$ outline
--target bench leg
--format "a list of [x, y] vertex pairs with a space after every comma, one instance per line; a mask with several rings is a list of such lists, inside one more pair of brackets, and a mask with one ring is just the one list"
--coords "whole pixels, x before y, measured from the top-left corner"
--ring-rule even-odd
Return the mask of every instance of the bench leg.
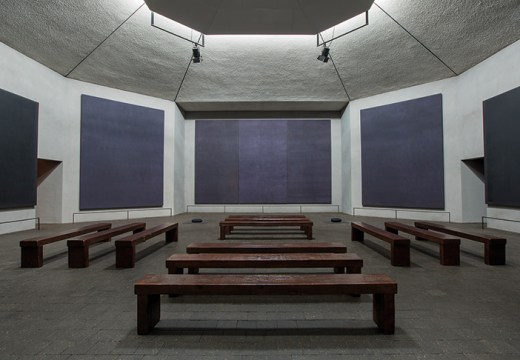
[[308, 241], [313, 239], [312, 226], [306, 226], [306, 230], [305, 232], [307, 236]]
[[364, 241], [364, 232], [359, 229], [352, 227], [351, 228], [351, 240], [354, 241]]
[[401, 244], [391, 243], [391, 265], [394, 266], [410, 266], [410, 246]]
[[168, 274], [182, 274], [184, 273], [184, 269], [183, 268], [173, 267], [168, 267]]
[[68, 246], [68, 264], [69, 268], [84, 268], [89, 266], [89, 246]]
[[398, 234], [398, 230], [390, 227], [385, 226], [385, 231], [390, 232], [396, 234]]
[[344, 274], [346, 269], [343, 267], [334, 267], [334, 273], [339, 274]]
[[395, 298], [394, 294], [373, 294], [373, 319], [376, 324], [381, 331], [385, 334], [394, 334], [395, 330]]
[[131, 245], [133, 246], [120, 246], [116, 247], [116, 267], [121, 268], [133, 268], [135, 265], [135, 245]]
[[154, 327], [160, 319], [160, 295], [143, 295], [139, 294], [141, 295], [137, 295], [137, 331], [139, 335], [144, 335], [149, 333]]
[[442, 244], [442, 242], [439, 246], [440, 254], [439, 253], [440, 259], [440, 264], [447, 266], [456, 266], [460, 265], [460, 244]]
[[494, 244], [486, 243], [485, 246], [485, 264], [490, 265], [506, 265], [506, 250], [505, 248], [506, 244]]
[[227, 230], [228, 228], [226, 226], [222, 225], [220, 225], [220, 235], [219, 240], [225, 240], [226, 234], [228, 234]]
[[22, 246], [21, 249], [21, 268], [38, 268], [43, 266], [43, 246]]
[[174, 228], [166, 232], [165, 237], [166, 237], [166, 241], [167, 243], [172, 242], [177, 242], [178, 240], [178, 228]]

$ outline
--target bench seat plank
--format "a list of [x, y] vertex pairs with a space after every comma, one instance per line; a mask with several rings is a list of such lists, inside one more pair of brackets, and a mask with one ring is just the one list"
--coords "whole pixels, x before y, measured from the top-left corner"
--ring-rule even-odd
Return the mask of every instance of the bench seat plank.
[[98, 231], [106, 230], [111, 228], [111, 223], [97, 223], [71, 229], [56, 233], [37, 237], [30, 239], [20, 241], [21, 253], [21, 268], [37, 268], [43, 266], [43, 246], [48, 244], [67, 239], [76, 236]]
[[155, 326], [160, 319], [160, 295], [307, 295], [337, 295], [373, 294], [373, 320], [381, 331], [385, 334], [393, 334], [395, 327], [395, 308], [394, 299], [397, 292], [397, 283], [386, 275], [348, 274], [295, 274], [215, 275], [148, 275], [136, 282], [134, 286], [134, 291], [137, 296], [137, 330], [139, 335], [148, 334]]
[[440, 263], [443, 265], [452, 266], [456, 266], [460, 265], [460, 239], [440, 233], [428, 230], [420, 229], [416, 227], [398, 222], [385, 222], [385, 230], [396, 234], [400, 231], [413, 235], [419, 240], [427, 240], [439, 244], [439, 251]]
[[165, 233], [165, 240], [167, 243], [172, 242], [178, 242], [178, 223], [164, 223], [129, 236], [115, 241], [116, 251], [116, 267], [121, 268], [131, 268], [135, 266], [135, 249], [137, 245], [159, 235]]
[[435, 223], [423, 221], [416, 221], [415, 226], [422, 229], [432, 230], [479, 242], [484, 243], [484, 262], [488, 265], [505, 265], [506, 261], [506, 250], [505, 248], [507, 240], [504, 238], [486, 234], [480, 234], [469, 232], [465, 230], [455, 228]]
[[391, 232], [384, 230], [363, 222], [351, 222], [351, 241], [364, 241], [364, 232], [391, 244], [391, 265], [396, 266], [410, 266], [410, 240]]
[[231, 230], [238, 226], [249, 227], [285, 227], [298, 226], [302, 230], [303, 230], [307, 237], [307, 239], [312, 240], [312, 232], [313, 222], [309, 220], [303, 219], [286, 219], [278, 220], [280, 219], [260, 220], [235, 219], [231, 220], [224, 220], [219, 223], [220, 229], [220, 240], [225, 240], [226, 235], [230, 234]]
[[284, 243], [257, 243], [241, 242], [239, 243], [195, 243], [189, 244], [186, 248], [186, 252], [191, 254], [200, 253], [347, 253], [347, 246], [338, 242], [332, 242]]
[[69, 268], [84, 268], [89, 266], [89, 247], [96, 243], [110, 241], [112, 237], [126, 233], [131, 231], [135, 234], [144, 230], [147, 224], [143, 222], [139, 222], [137, 223], [131, 223], [95, 233], [85, 235], [77, 239], [72, 239], [67, 241], [68, 251], [68, 262]]
[[166, 261], [166, 266], [170, 274], [182, 274], [185, 267], [190, 274], [198, 273], [199, 268], [322, 268], [333, 268], [335, 273], [345, 273], [345, 269], [349, 273], [361, 273], [361, 269], [363, 265], [363, 260], [356, 254], [351, 253], [337, 254], [296, 253], [280, 254], [204, 254], [172, 254]]

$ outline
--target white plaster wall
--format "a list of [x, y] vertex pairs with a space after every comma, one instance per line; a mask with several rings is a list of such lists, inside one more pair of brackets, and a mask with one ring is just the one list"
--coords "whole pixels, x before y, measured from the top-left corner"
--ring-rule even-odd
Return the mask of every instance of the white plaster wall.
[[[351, 132], [350, 156], [351, 162], [348, 162], [348, 149], [344, 149], [344, 174], [348, 183], [350, 170], [350, 181], [351, 203], [344, 199], [344, 211], [351, 214], [387, 217], [392, 215], [405, 218], [419, 218], [450, 220], [455, 222], [470, 221], [480, 221], [480, 216], [474, 207], [465, 210], [462, 203], [463, 191], [466, 202], [480, 202], [480, 209], [486, 208], [482, 204], [482, 195], [471, 179], [462, 175], [461, 160], [484, 156], [483, 142], [482, 111], [482, 101], [514, 88], [520, 86], [520, 72], [517, 67], [520, 62], [520, 41], [518, 41], [457, 77], [352, 101], [349, 105], [342, 120], [344, 125], [350, 129], [344, 129], [343, 143], [348, 139], [348, 131]], [[381, 209], [363, 208], [361, 202], [361, 155], [360, 132], [360, 110], [435, 94], [443, 93], [443, 118], [445, 181], [445, 209], [448, 214], [440, 212], [423, 212], [417, 213], [395, 209]], [[520, 219], [520, 211], [508, 209], [499, 209], [487, 208], [487, 216], [504, 217], [510, 219]], [[511, 229], [515, 225], [509, 222], [506, 228]], [[488, 226], [495, 226], [490, 219]], [[501, 221], [500, 226], [506, 226]], [[474, 195], [470, 194], [473, 188]]]
[[351, 183], [352, 179], [351, 168], [352, 170], [351, 159], [351, 139], [350, 108], [350, 104], [349, 104], [343, 114], [341, 121], [341, 153], [342, 173], [342, 196], [341, 211], [347, 213], [352, 213], [352, 188]]
[[271, 204], [247, 205], [228, 204], [216, 205], [195, 205], [195, 120], [187, 120], [185, 123], [185, 189], [186, 211], [191, 212], [258, 212], [262, 213], [275, 212], [285, 213], [310, 212], [339, 212], [341, 207], [343, 187], [342, 174], [343, 169], [342, 164], [342, 124], [340, 119], [331, 119], [331, 154], [332, 172], [331, 197], [332, 201], [330, 205], [294, 204], [286, 204], [275, 205]]
[[185, 121], [183, 116], [176, 104], [175, 106], [175, 116], [173, 133], [174, 145], [173, 153], [174, 155], [173, 177], [174, 181], [174, 214], [182, 213], [186, 211], [185, 198], [185, 178], [184, 174], [185, 164]]
[[[463, 155], [468, 158], [483, 156], [484, 152], [483, 145], [483, 136], [482, 121], [483, 117], [482, 102], [485, 100], [520, 86], [520, 41], [516, 42], [459, 76], [459, 98], [461, 106], [459, 116], [462, 123], [461, 128], [462, 143], [466, 144]], [[499, 219], [487, 219], [488, 227], [497, 228], [510, 231], [520, 232], [520, 224], [514, 221], [520, 221], [520, 210], [501, 208], [487, 207], [487, 216]]]
[[[350, 171], [350, 202], [344, 201], [344, 211], [350, 214], [370, 216], [387, 217], [415, 218], [414, 214], [421, 218], [425, 218], [425, 213], [413, 213], [409, 211], [405, 213], [397, 214], [395, 210], [367, 208], [362, 207], [361, 158], [360, 110], [408, 100], [440, 93], [443, 93], [443, 113], [444, 121], [443, 125], [444, 141], [445, 193], [445, 199], [446, 211], [452, 212], [451, 221], [455, 220], [456, 214], [460, 214], [461, 203], [460, 198], [460, 186], [455, 183], [460, 181], [460, 166], [456, 156], [447, 156], [447, 154], [456, 154], [460, 151], [457, 142], [448, 140], [452, 137], [450, 134], [456, 133], [456, 110], [457, 106], [455, 98], [455, 79], [452, 78], [366, 98], [352, 101], [349, 105], [343, 117], [344, 126], [350, 125], [350, 129], [344, 130], [345, 136], [343, 140], [350, 139], [350, 163], [345, 163], [347, 169], [343, 172], [347, 175]], [[436, 211], [432, 211], [432, 216], [439, 217]], [[346, 157], [349, 150], [345, 150]]]
[[[102, 215], [97, 211], [90, 217], [88, 212], [79, 213], [79, 175], [80, 141], [81, 95], [85, 94], [122, 102], [164, 110], [165, 114], [164, 195], [163, 209], [138, 210], [126, 209], [127, 218], [138, 211], [141, 217], [154, 216], [164, 216], [164, 209], [169, 209], [168, 214], [173, 213], [174, 206], [174, 138], [175, 118], [179, 115], [173, 102], [65, 78], [47, 68], [0, 43], [0, 88], [30, 99], [39, 103], [39, 122], [38, 157], [62, 161], [63, 182], [62, 187], [62, 205], [60, 222], [67, 223], [75, 221], [90, 221], [101, 217], [105, 220], [120, 218], [112, 211]], [[13, 217], [8, 213], [0, 213], [0, 222]], [[36, 212], [32, 209], [28, 212], [34, 217]]]

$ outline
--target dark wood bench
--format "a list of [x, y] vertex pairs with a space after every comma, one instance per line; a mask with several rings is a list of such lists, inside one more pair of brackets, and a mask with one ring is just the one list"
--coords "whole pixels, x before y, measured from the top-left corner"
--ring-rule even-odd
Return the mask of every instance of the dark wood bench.
[[67, 241], [68, 251], [68, 262], [69, 268], [84, 268], [89, 266], [89, 247], [95, 243], [110, 241], [112, 237], [126, 233], [131, 231], [135, 234], [144, 230], [146, 226], [146, 223], [139, 222], [141, 223], [133, 223], [127, 224], [106, 230], [91, 234], [85, 235], [77, 239], [72, 239]]
[[225, 219], [280, 219], [308, 219], [306, 215], [300, 214], [244, 214], [242, 215], [230, 215]]
[[410, 266], [410, 240], [395, 234], [363, 222], [351, 222], [351, 241], [364, 241], [364, 232], [390, 244], [391, 248], [391, 253], [390, 257], [392, 266]]
[[121, 268], [131, 268], [135, 266], [135, 249], [137, 245], [147, 240], [162, 234], [165, 233], [165, 239], [167, 243], [175, 241], [178, 241], [178, 223], [166, 223], [164, 224], [158, 225], [127, 237], [115, 241], [116, 251], [116, 267]]
[[141, 335], [148, 334], [160, 320], [161, 295], [259, 295], [332, 295], [373, 294], [373, 320], [381, 331], [385, 334], [393, 334], [395, 327], [395, 295], [397, 291], [397, 283], [389, 277], [384, 275], [350, 274], [264, 274], [246, 275], [236, 274], [216, 275], [212, 274], [186, 275], [148, 275], [136, 282], [134, 286], [134, 290], [137, 297], [137, 332]]
[[308, 239], [311, 240], [313, 235], [312, 236], [312, 232], [313, 222], [309, 220], [303, 219], [286, 219], [280, 220], [276, 219], [264, 220], [260, 220], [235, 219], [231, 220], [225, 220], [220, 222], [220, 240], [225, 240], [226, 235], [230, 234], [231, 229], [238, 226], [247, 227], [289, 227], [296, 226], [303, 230]]
[[43, 246], [55, 242], [68, 239], [72, 237], [97, 231], [101, 231], [112, 228], [110, 223], [98, 223], [67, 230], [57, 233], [20, 241], [21, 253], [21, 268], [35, 268], [43, 266]]
[[506, 261], [506, 238], [497, 237], [492, 235], [472, 233], [465, 230], [448, 227], [444, 225], [425, 221], [415, 221], [415, 226], [422, 229], [432, 230], [479, 242], [484, 243], [484, 260], [486, 265], [505, 265]]
[[[227, 221], [239, 220], [242, 221], [281, 221], [302, 220], [306, 220], [311, 221], [307, 216], [300, 214], [262, 214], [260, 215], [230, 215], [224, 220]], [[234, 229], [233, 225], [232, 226], [227, 227], [227, 234], [231, 234]], [[301, 230], [305, 231], [304, 227], [300, 227]]]
[[172, 254], [166, 261], [166, 266], [169, 274], [183, 274], [185, 267], [191, 275], [198, 273], [200, 268], [266, 268], [270, 269], [277, 268], [333, 268], [336, 273], [357, 273], [361, 273], [361, 269], [363, 265], [363, 260], [356, 254], [350, 253], [336, 254], [330, 253], [326, 254], [306, 253], [266, 254], [206, 254]]
[[326, 242], [290, 243], [257, 243], [242, 242], [238, 243], [191, 243], [186, 248], [186, 252], [191, 254], [202, 253], [346, 253], [347, 249], [346, 245], [334, 242], [330, 243]]
[[385, 222], [385, 230], [392, 232], [396, 234], [400, 231], [416, 236], [416, 239], [421, 240], [427, 240], [439, 244], [439, 251], [440, 263], [443, 265], [451, 265], [453, 266], [460, 265], [460, 239], [456, 238], [440, 233], [422, 229], [398, 222]]

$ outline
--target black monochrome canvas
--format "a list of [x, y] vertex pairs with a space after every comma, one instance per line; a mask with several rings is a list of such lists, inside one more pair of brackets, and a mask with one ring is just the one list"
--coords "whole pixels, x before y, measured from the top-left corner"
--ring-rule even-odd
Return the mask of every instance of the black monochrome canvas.
[[278, 120], [200, 120], [196, 122], [195, 200], [196, 204], [331, 204], [331, 143], [330, 120], [294, 120], [280, 119]]
[[0, 209], [32, 208], [37, 204], [37, 165], [38, 119], [39, 103], [0, 89], [0, 205]]
[[431, 209], [444, 209], [445, 204], [444, 193], [443, 121], [442, 94], [430, 96], [382, 106], [361, 110], [362, 187], [362, 205], [369, 207], [385, 207]]
[[163, 206], [164, 120], [164, 111], [90, 96], [82, 95], [81, 108], [80, 203], [80, 210], [156, 207]]
[[520, 86], [483, 102], [484, 130], [484, 139], [486, 198], [487, 204], [493, 206], [520, 207]]

